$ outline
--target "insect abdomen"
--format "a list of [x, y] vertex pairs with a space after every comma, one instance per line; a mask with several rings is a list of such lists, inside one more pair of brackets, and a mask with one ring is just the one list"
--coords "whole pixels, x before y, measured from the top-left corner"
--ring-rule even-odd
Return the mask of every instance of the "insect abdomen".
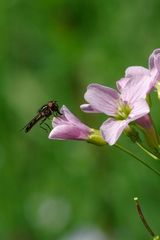
[[34, 118], [26, 125], [25, 130], [26, 133], [29, 132], [32, 128], [42, 117], [43, 116], [39, 115]]

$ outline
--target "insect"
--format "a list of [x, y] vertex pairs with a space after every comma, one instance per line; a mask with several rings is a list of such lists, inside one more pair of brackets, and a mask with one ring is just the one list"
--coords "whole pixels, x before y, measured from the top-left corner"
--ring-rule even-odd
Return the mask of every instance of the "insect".
[[34, 125], [40, 121], [41, 121], [40, 123], [40, 127], [46, 131], [48, 130], [41, 125], [44, 124], [50, 129], [49, 125], [46, 123], [44, 122], [53, 114], [55, 116], [62, 115], [59, 110], [59, 107], [56, 101], [48, 101], [48, 103], [42, 106], [38, 111], [37, 115], [23, 128], [25, 132], [26, 133], [30, 131], [33, 127]]

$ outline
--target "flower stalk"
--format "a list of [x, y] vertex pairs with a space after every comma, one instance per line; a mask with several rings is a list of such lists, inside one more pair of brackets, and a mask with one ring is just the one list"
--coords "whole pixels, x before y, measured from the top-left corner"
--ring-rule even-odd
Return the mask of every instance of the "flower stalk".
[[142, 145], [143, 144], [137, 141], [134, 143], [136, 143], [138, 147], [139, 147], [146, 153], [151, 157], [156, 160], [160, 160], [160, 158], [159, 158], [147, 149]]
[[145, 218], [143, 213], [139, 202], [138, 197], [135, 197], [134, 200], [136, 204], [137, 211], [142, 222], [144, 226], [149, 233], [153, 238], [153, 240], [157, 240], [160, 239], [160, 236], [155, 234], [149, 225]]
[[130, 151], [128, 150], [124, 147], [118, 144], [115, 144], [114, 146], [122, 151], [126, 153], [134, 158], [142, 164], [155, 173], [159, 176], [160, 176], [160, 172], [154, 168], [149, 165], [140, 158]]

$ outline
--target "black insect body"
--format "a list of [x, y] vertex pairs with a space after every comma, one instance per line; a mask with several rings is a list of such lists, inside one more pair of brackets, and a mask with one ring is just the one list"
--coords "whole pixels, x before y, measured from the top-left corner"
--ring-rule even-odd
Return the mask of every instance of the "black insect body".
[[50, 129], [49, 125], [46, 123], [45, 122], [51, 115], [58, 116], [58, 115], [62, 115], [59, 110], [59, 107], [56, 101], [49, 101], [47, 104], [42, 106], [38, 111], [37, 115], [23, 128], [26, 133], [30, 131], [34, 125], [40, 121], [41, 121], [40, 123], [40, 127], [46, 131], [48, 130], [41, 125], [44, 124]]

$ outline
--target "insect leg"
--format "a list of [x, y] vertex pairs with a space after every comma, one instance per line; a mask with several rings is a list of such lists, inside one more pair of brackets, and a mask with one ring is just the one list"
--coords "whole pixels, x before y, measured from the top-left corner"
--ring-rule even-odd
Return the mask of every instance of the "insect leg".
[[[41, 125], [46, 121], [47, 118], [45, 118], [40, 122], [39, 126], [40, 124], [40, 128], [41, 128], [47, 132], [48, 134], [48, 130]], [[46, 123], [45, 124], [46, 126]]]
[[58, 112], [53, 112], [53, 115], [54, 117], [58, 117], [59, 115], [63, 115]]
[[47, 123], [43, 123], [49, 128], [47, 129], [51, 130], [51, 128]]

